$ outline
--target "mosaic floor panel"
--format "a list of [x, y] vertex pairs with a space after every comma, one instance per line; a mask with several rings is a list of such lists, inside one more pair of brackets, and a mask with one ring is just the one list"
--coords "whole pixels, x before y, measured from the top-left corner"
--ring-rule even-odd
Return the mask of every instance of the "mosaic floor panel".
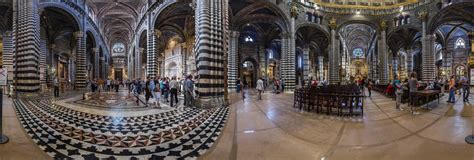
[[230, 110], [226, 107], [210, 109], [184, 108], [180, 107], [164, 112], [148, 115], [120, 117], [118, 116], [106, 116], [93, 114], [79, 111], [53, 103], [50, 98], [28, 98], [14, 101], [15, 110], [28, 135], [47, 153], [56, 159], [132, 159], [136, 158], [141, 159], [193, 159], [204, 153], [213, 144], [220, 134]]

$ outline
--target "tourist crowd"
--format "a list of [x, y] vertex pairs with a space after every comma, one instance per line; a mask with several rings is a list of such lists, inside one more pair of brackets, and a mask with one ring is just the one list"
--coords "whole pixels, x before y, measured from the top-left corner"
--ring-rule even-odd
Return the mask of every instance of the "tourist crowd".
[[[170, 77], [159, 78], [161, 77], [152, 78], [148, 77], [147, 79], [137, 78], [139, 79], [121, 81], [123, 80], [105, 79], [95, 79], [89, 82], [89, 87], [92, 92], [119, 92], [119, 88], [123, 88], [128, 90], [129, 94], [133, 94], [136, 98], [136, 103], [138, 104], [141, 102], [147, 106], [150, 102], [156, 107], [160, 107], [160, 103], [168, 103], [172, 107], [178, 106], [178, 95], [183, 93], [184, 97], [184, 106], [190, 106], [193, 104], [194, 94], [194, 82], [191, 75], [183, 79], [175, 77], [168, 78]], [[140, 99], [140, 95], [144, 95], [145, 99], [144, 101]]]

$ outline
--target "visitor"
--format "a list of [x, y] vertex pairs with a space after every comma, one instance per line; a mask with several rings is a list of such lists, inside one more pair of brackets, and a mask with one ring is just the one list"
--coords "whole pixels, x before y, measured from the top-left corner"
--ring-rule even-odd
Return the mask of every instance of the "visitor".
[[99, 88], [99, 94], [100, 92], [105, 90], [104, 87], [104, 80], [100, 78], [99, 78], [98, 82], [99, 86], [98, 90]]
[[106, 81], [106, 91], [109, 92], [110, 90], [111, 81], [112, 80], [108, 79]]
[[116, 79], [115, 84], [115, 92], [118, 92], [119, 90], [120, 81], [117, 81]]
[[138, 78], [138, 80], [136, 80], [135, 85], [137, 90], [137, 94], [140, 95], [142, 92], [141, 78]]
[[448, 101], [446, 102], [451, 103], [455, 103], [455, 92], [456, 88], [455, 86], [456, 84], [454, 76], [451, 76], [449, 83], [449, 94]]
[[257, 85], [256, 89], [257, 89], [259, 93], [258, 96], [258, 100], [262, 100], [261, 94], [264, 89], [264, 83], [262, 78], [261, 77], [258, 81], [257, 79]]
[[192, 77], [193, 76], [189, 75], [186, 80], [185, 83], [184, 89], [185, 95], [185, 104], [187, 107], [191, 107], [193, 103], [192, 101], [193, 101], [194, 84], [193, 80], [192, 82]]
[[410, 97], [409, 100], [409, 105], [412, 104], [410, 105], [415, 105], [415, 102], [413, 102], [413, 98], [416, 91], [417, 93], [418, 81], [416, 78], [416, 72], [412, 72], [409, 80], [408, 80], [409, 96]]
[[59, 97], [59, 79], [56, 77], [55, 77], [53, 82], [54, 86], [54, 97]]
[[145, 83], [144, 89], [145, 99], [145, 106], [148, 107], [148, 102], [151, 97], [151, 93], [152, 95], [150, 85], [151, 78], [149, 77], [147, 77], [147, 79]]
[[161, 78], [157, 77], [151, 82], [152, 87], [151, 88], [153, 92], [152, 93], [154, 99], [155, 99], [154, 103], [155, 107], [160, 107], [159, 105], [159, 101], [161, 96], [159, 84], [159, 79]]
[[[242, 98], [244, 101], [245, 97], [245, 92], [244, 88], [242, 88], [241, 93]], [[241, 81], [241, 86], [245, 86], [243, 83], [245, 82]]]
[[141, 89], [140, 87], [140, 93], [143, 93], [141, 92], [145, 93], [144, 89], [146, 88], [146, 79], [142, 80], [141, 78], [140, 81], [140, 85]]
[[396, 109], [400, 111], [404, 111], [403, 110], [400, 106], [401, 105], [401, 101], [403, 90], [403, 88], [400, 80], [399, 80], [397, 75], [394, 75], [393, 86], [395, 90], [394, 90], [396, 98]]
[[173, 107], [174, 107], [173, 104], [177, 104], [175, 105], [178, 106], [178, 96], [177, 98], [179, 84], [177, 80], [176, 81], [176, 76], [173, 76], [171, 82], [169, 84], [170, 91], [171, 97], [170, 95], [171, 101], [170, 106]]
[[240, 92], [242, 85], [241, 87], [241, 82], [240, 78], [241, 77], [237, 78], [236, 82], [236, 86], [237, 90], [236, 88], [237, 93], [241, 93]]
[[461, 83], [463, 91], [463, 100], [464, 102], [468, 102], [469, 100], [470, 89], [469, 82], [468, 78], [466, 76], [462, 76], [461, 79]]

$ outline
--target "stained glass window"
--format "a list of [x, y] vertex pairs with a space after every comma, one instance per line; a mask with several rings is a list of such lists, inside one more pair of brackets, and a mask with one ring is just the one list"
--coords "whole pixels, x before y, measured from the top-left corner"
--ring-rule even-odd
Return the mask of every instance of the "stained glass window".
[[363, 53], [364, 54], [361, 48], [357, 48], [353, 50], [353, 56], [356, 57], [363, 57]]
[[455, 49], [460, 48], [465, 48], [465, 43], [464, 39], [460, 38], [459, 37], [456, 41], [455, 45]]

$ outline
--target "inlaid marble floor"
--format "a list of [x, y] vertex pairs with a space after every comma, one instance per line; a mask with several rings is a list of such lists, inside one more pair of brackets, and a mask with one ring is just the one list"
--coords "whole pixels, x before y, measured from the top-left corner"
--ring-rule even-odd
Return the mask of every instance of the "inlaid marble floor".
[[[342, 118], [302, 112], [293, 109], [293, 94], [265, 94], [260, 102], [250, 98], [233, 104], [228, 122], [217, 144], [201, 158], [209, 160], [231, 159], [274, 160], [294, 159], [299, 160], [307, 159], [316, 160], [422, 160], [426, 159], [435, 160], [474, 160], [474, 145], [467, 144], [464, 140], [465, 136], [473, 134], [473, 106], [469, 103], [463, 103], [457, 96], [457, 101], [454, 105], [446, 103], [446, 95], [439, 103], [433, 102], [430, 107], [435, 108], [428, 111], [420, 110], [421, 114], [413, 117], [408, 110], [400, 111], [395, 110], [395, 101], [377, 93], [373, 93], [372, 97], [365, 100], [364, 118]], [[474, 98], [470, 99], [471, 103], [474, 103]]]
[[[344, 118], [302, 112], [292, 108], [293, 102], [293, 94], [263, 94], [263, 100], [256, 102], [256, 91], [249, 90], [245, 102], [236, 94], [230, 94], [232, 104], [229, 108], [212, 111], [205, 111], [193, 109], [143, 111], [137, 110], [136, 116], [142, 117], [148, 114], [166, 117], [167, 123], [148, 125], [151, 119], [107, 119], [107, 116], [127, 117], [127, 114], [117, 115], [113, 111], [88, 109], [80, 110], [71, 105], [55, 106], [47, 106], [48, 101], [32, 100], [29, 106], [17, 108], [20, 118], [16, 114], [11, 101], [4, 97], [4, 122], [5, 134], [11, 138], [10, 142], [0, 146], [0, 160], [19, 159], [53, 159], [49, 156], [68, 155], [79, 157], [78, 153], [85, 155], [92, 155], [102, 158], [110, 158], [110, 152], [122, 151], [123, 154], [136, 154], [136, 159], [150, 159], [153, 151], [141, 145], [161, 146], [151, 140], [146, 143], [140, 138], [132, 141], [125, 135], [148, 134], [160, 129], [160, 125], [179, 123], [180, 121], [189, 122], [180, 117], [162, 116], [181, 114], [191, 120], [192, 115], [217, 115], [212, 118], [203, 119], [227, 119], [225, 123], [212, 123], [218, 130], [220, 124], [224, 127], [220, 134], [214, 134], [215, 143], [197, 143], [211, 148], [207, 149], [193, 149], [188, 145], [188, 151], [183, 147], [177, 147], [175, 152], [158, 152], [154, 158], [168, 154], [168, 159], [174, 159], [180, 156], [196, 151], [189, 159], [202, 154], [198, 159], [220, 160], [229, 159], [255, 160], [264, 159], [298, 159], [345, 160], [349, 159], [372, 160], [400, 160], [437, 159], [470, 160], [474, 159], [474, 146], [464, 143], [464, 137], [473, 133], [473, 112], [471, 103], [464, 103], [458, 99], [454, 105], [446, 103], [446, 95], [439, 103], [433, 102], [429, 111], [420, 110], [421, 115], [413, 116], [407, 111], [396, 111], [394, 101], [379, 94], [375, 93], [364, 101], [364, 117]], [[46, 120], [48, 116], [58, 117], [59, 122], [67, 124], [75, 129], [54, 125], [56, 122]], [[66, 139], [61, 144], [67, 145], [64, 150], [61, 145], [49, 145], [49, 150], [46, 144], [60, 143], [55, 139]], [[77, 114], [69, 109], [74, 109], [78, 112], [90, 111], [90, 114]], [[50, 126], [42, 131], [32, 129], [42, 126]], [[176, 139], [180, 135], [187, 135], [185, 130], [178, 135], [173, 134]], [[42, 138], [29, 138], [33, 133]], [[97, 134], [110, 137], [95, 138]], [[136, 152], [123, 152], [125, 148]], [[116, 157], [129, 158], [116, 153]], [[223, 118], [225, 112], [229, 112], [227, 118]], [[164, 138], [161, 142], [173, 140]], [[145, 148], [138, 152], [137, 148]], [[470, 100], [474, 104], [474, 97]], [[177, 125], [170, 125], [171, 129]], [[43, 150], [49, 151], [47, 155]], [[60, 133], [64, 136], [57, 137]], [[26, 132], [22, 125], [26, 126]], [[143, 153], [142, 157], [137, 155]]]

